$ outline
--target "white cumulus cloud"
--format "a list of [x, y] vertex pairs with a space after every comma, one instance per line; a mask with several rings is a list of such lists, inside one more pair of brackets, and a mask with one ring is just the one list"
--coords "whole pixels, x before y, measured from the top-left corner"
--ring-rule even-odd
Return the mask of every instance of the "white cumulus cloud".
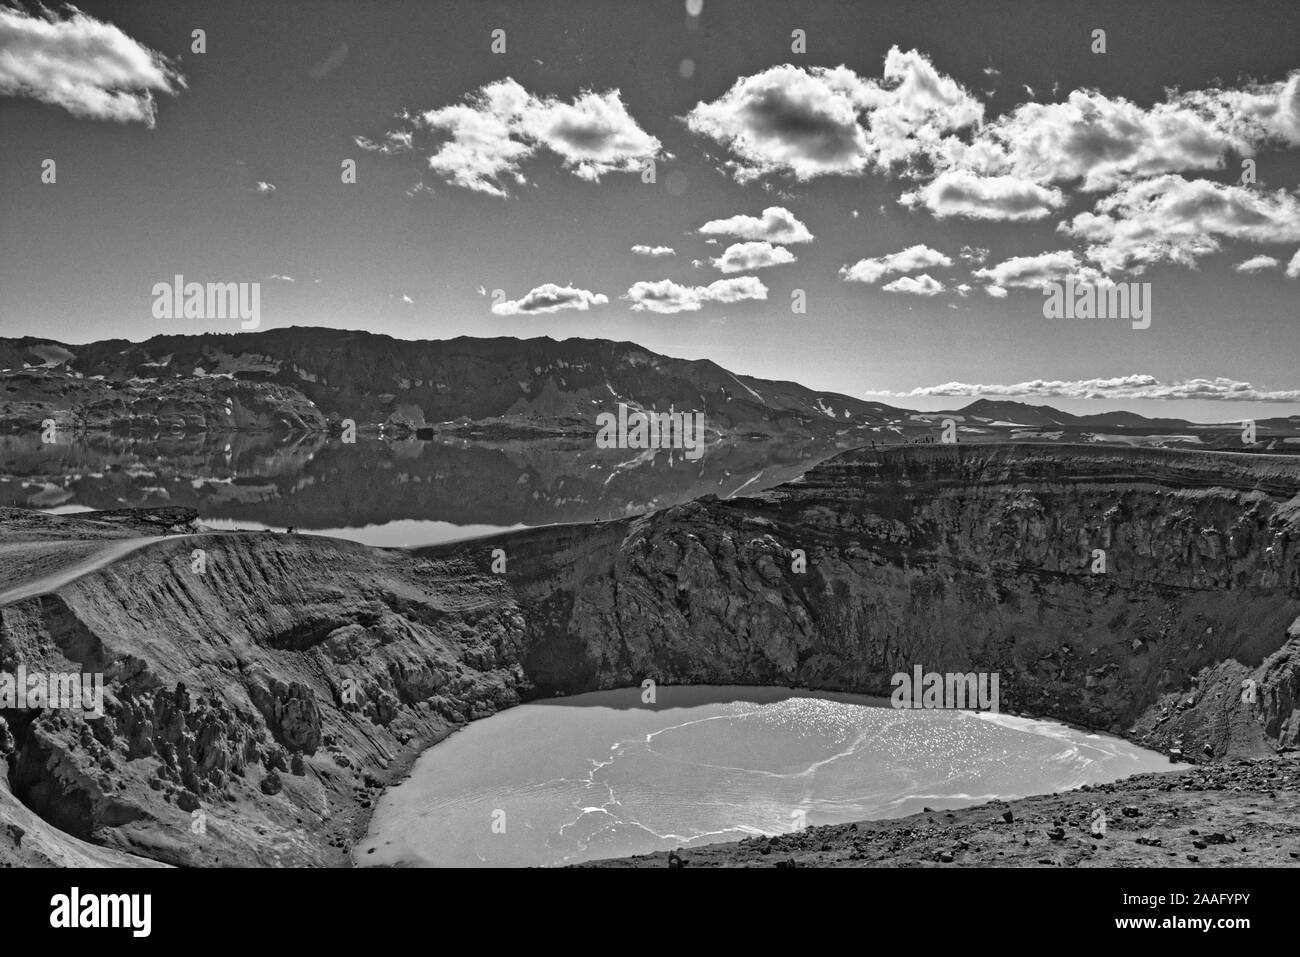
[[[974, 270], [972, 277], [989, 282], [988, 294], [1004, 299], [1007, 287], [1016, 288], [1040, 289], [1050, 284], [1073, 280], [1077, 283], [1106, 284], [1107, 280], [1098, 269], [1083, 265], [1077, 255], [1071, 250], [1058, 250], [1030, 256], [1012, 257], [993, 266]], [[1001, 293], [992, 292], [993, 288], [1002, 289]]]
[[714, 267], [725, 273], [743, 272], [795, 262], [796, 258], [789, 250], [782, 246], [776, 246], [764, 241], [733, 244], [726, 249], [721, 256], [710, 260]]
[[654, 282], [640, 281], [631, 286], [623, 298], [629, 300], [633, 311], [646, 311], [665, 314], [699, 310], [704, 303], [732, 303], [743, 300], [766, 300], [768, 288], [754, 276], [734, 278], [718, 280], [706, 286], [685, 286], [666, 279]]
[[787, 209], [773, 206], [765, 209], [760, 217], [737, 215], [726, 219], [712, 220], [700, 227], [699, 233], [711, 237], [723, 236], [752, 241], [765, 241], [778, 244], [797, 244], [810, 242], [814, 238], [808, 228]]
[[922, 53], [893, 48], [887, 53], [881, 79], [862, 77], [846, 67], [797, 67], [786, 63], [737, 80], [729, 90], [713, 102], [699, 102], [685, 118], [689, 129], [724, 146], [732, 156], [727, 165], [741, 183], [770, 174], [785, 174], [801, 181], [832, 174], [859, 174], [871, 168], [885, 171], [898, 164], [908, 166], [934, 153], [944, 135], [980, 122], [984, 106], [953, 79], [938, 72]]
[[948, 267], [952, 265], [952, 258], [923, 244], [917, 244], [899, 252], [879, 257], [860, 260], [851, 266], [843, 266], [839, 271], [840, 277], [846, 281], [873, 284], [888, 274], [910, 272], [937, 267]]
[[931, 182], [901, 196], [899, 202], [908, 207], [923, 206], [939, 219], [954, 217], [985, 220], [1018, 221], [1041, 219], [1065, 203], [1065, 197], [1061, 190], [1042, 186], [1030, 181], [1007, 175], [984, 176], [965, 170], [949, 170], [942, 173]]
[[0, 95], [27, 97], [62, 108], [75, 116], [121, 122], [141, 122], [153, 128], [156, 118], [155, 93], [174, 95], [187, 84], [167, 58], [127, 36], [122, 30], [69, 7], [62, 17], [48, 10], [32, 16], [20, 10], [0, 9]]
[[927, 274], [923, 274], [918, 277], [906, 276], [901, 277], [883, 286], [884, 291], [926, 296], [936, 295], [944, 291], [944, 285]]
[[1270, 191], [1167, 175], [1130, 184], [1096, 202], [1093, 212], [1081, 213], [1059, 227], [1064, 233], [1088, 242], [1087, 256], [1108, 272], [1126, 270], [1141, 272], [1148, 265], [1165, 261], [1191, 266], [1201, 257], [1219, 250], [1224, 239], [1261, 243], [1280, 243], [1300, 240], [1300, 196], [1282, 190]]
[[562, 167], [581, 179], [594, 182], [610, 172], [640, 172], [647, 160], [670, 158], [657, 138], [643, 130], [629, 114], [617, 89], [599, 93], [584, 90], [570, 103], [555, 97], [537, 97], [511, 78], [490, 83], [466, 97], [464, 102], [415, 114], [400, 115], [407, 126], [387, 133], [379, 141], [357, 136], [357, 144], [383, 153], [423, 148], [419, 141], [427, 135], [431, 140], [428, 169], [454, 185], [500, 197], [509, 196], [509, 186], [527, 183], [521, 163], [544, 149], [560, 158]]
[[491, 311], [499, 316], [555, 313], [564, 310], [588, 311], [592, 305], [603, 305], [609, 301], [606, 295], [570, 286], [562, 286], [552, 283], [546, 283], [531, 290], [518, 300], [507, 300], [493, 304]]

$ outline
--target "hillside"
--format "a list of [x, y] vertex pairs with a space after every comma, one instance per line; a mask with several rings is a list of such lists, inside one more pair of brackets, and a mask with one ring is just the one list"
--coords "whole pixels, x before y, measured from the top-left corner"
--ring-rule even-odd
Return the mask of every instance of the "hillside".
[[157, 336], [139, 344], [116, 339], [74, 346], [31, 338], [0, 341], [0, 367], [7, 401], [0, 405], [0, 425], [33, 424], [52, 407], [66, 410], [67, 420], [110, 429], [146, 428], [323, 430], [349, 418], [361, 425], [384, 424], [403, 429], [488, 423], [498, 432], [595, 434], [595, 416], [625, 402], [632, 408], [705, 412], [707, 429], [716, 434], [828, 436], [900, 419], [904, 413], [885, 405], [731, 373], [711, 361], [671, 359], [630, 343], [583, 339], [467, 338], [409, 341], [369, 333], [297, 327], [231, 335]]

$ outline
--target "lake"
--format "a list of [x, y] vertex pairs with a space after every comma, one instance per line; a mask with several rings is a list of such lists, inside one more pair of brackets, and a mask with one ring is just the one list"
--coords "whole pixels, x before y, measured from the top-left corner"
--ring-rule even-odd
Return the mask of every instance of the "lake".
[[600, 692], [521, 705], [467, 726], [421, 755], [408, 779], [384, 794], [354, 859], [361, 866], [550, 866], [790, 831], [798, 827], [889, 817], [1068, 789], [1173, 767], [1166, 757], [1113, 737], [1081, 731], [1050, 721], [974, 712], [894, 710], [885, 699], [774, 688], [660, 686], [655, 705], [642, 704], [640, 688]]
[[285, 437], [261, 433], [178, 436], [62, 436], [48, 445], [29, 435], [0, 436], [0, 505], [64, 511], [132, 507], [189, 506], [198, 510], [201, 521], [215, 528], [286, 529], [345, 538], [381, 546], [420, 546], [546, 524], [613, 519], [651, 511], [706, 495], [750, 494], [791, 479], [839, 449], [824, 443], [731, 440], [710, 447], [708, 454], [694, 463], [669, 450], [599, 449], [591, 438], [488, 442], [482, 441], [359, 438], [353, 445], [325, 435]]

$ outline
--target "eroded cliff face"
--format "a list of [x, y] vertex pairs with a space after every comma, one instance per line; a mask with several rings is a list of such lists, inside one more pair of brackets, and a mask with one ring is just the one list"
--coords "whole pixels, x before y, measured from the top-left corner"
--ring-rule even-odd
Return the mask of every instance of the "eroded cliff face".
[[[518, 537], [516, 585], [531, 635], [524, 671], [542, 688], [568, 691], [637, 684], [647, 677], [664, 682], [769, 683], [888, 695], [891, 675], [912, 670], [999, 672], [1002, 710], [1038, 714], [1121, 733], [1133, 725], [1147, 742], [1193, 755], [1252, 752], [1295, 743], [1296, 644], [1287, 630], [1300, 611], [1300, 464], [1284, 458], [1074, 447], [1008, 446], [934, 446], [844, 453], [789, 484], [754, 499], [699, 500], [632, 521], [617, 542], [547, 530]], [[1242, 701], [1247, 678], [1255, 680], [1255, 702]], [[796, 571], [796, 549], [806, 555], [806, 571]]]
[[[1286, 458], [1048, 446], [939, 446], [847, 453], [757, 498], [700, 500], [635, 519], [544, 528], [407, 553], [306, 536], [247, 533], [170, 536], [42, 594], [0, 606], [0, 669], [91, 670], [107, 677], [105, 718], [50, 711], [0, 711], [0, 785], [45, 821], [88, 844], [176, 864], [324, 864], [341, 862], [377, 791], [414, 753], [465, 722], [532, 696], [659, 682], [780, 684], [888, 695], [891, 675], [912, 670], [999, 672], [1002, 710], [1047, 716], [1123, 733], [1196, 759], [1266, 752], [1296, 744], [1300, 634], [1287, 632], [1300, 610], [1300, 464]], [[93, 537], [93, 518], [30, 519], [23, 540]], [[20, 845], [4, 838], [13, 803], [0, 799], [0, 860], [22, 859]]]
[[[0, 672], [103, 673], [106, 687], [103, 719], [63, 709], [0, 710], [0, 779], [27, 808], [74, 838], [172, 864], [308, 865], [340, 863], [373, 798], [405, 759], [461, 724], [517, 702], [523, 677], [517, 663], [524, 630], [500, 579], [474, 575], [471, 569], [340, 541], [265, 533], [191, 535], [161, 540], [47, 594], [0, 606]], [[24, 860], [21, 840], [6, 842], [3, 824], [16, 822], [0, 801], [0, 860]], [[200, 549], [204, 571], [195, 571]]]

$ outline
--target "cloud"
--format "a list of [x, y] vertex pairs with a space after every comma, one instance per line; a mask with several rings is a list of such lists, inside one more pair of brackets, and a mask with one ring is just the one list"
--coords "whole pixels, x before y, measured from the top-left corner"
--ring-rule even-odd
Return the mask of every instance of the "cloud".
[[544, 149], [559, 157], [562, 167], [584, 181], [596, 182], [607, 173], [640, 171], [648, 159], [670, 159], [657, 138], [644, 131], [629, 114], [617, 89], [599, 93], [584, 90], [571, 102], [531, 94], [515, 80], [508, 78], [485, 85], [464, 98], [464, 102], [416, 114], [400, 114], [407, 127], [386, 133], [380, 142], [357, 136], [358, 146], [386, 153], [418, 148], [427, 134], [431, 139], [428, 168], [453, 185], [499, 197], [509, 196], [509, 186], [526, 184], [522, 163]]
[[806, 226], [787, 209], [775, 206], [766, 208], [760, 217], [737, 215], [726, 219], [712, 220], [700, 227], [698, 233], [708, 236], [726, 236], [746, 240], [786, 244], [797, 244], [810, 242], [814, 238]]
[[650, 246], [642, 244], [638, 244], [631, 247], [631, 252], [637, 255], [652, 257], [665, 257], [675, 255], [675, 251], [672, 247], [662, 246]]
[[985, 286], [985, 292], [991, 297], [1001, 299], [1007, 298], [1008, 292], [1005, 288], [995, 285]]
[[766, 241], [733, 244], [726, 249], [721, 256], [710, 260], [714, 267], [725, 273], [743, 272], [795, 262], [796, 258], [789, 250], [782, 246], [774, 246]]
[[1188, 180], [1174, 174], [1133, 183], [1098, 201], [1093, 212], [1083, 212], [1058, 227], [1064, 233], [1091, 242], [1086, 255], [1108, 272], [1119, 270], [1143, 271], [1148, 265], [1165, 261], [1192, 267], [1200, 256], [1219, 251], [1222, 238], [1267, 244], [1300, 241], [1300, 195], [1222, 184], [1208, 180]]
[[936, 295], [944, 291], [944, 285], [927, 274], [923, 274], [919, 277], [903, 276], [883, 286], [883, 291], [903, 293], [926, 296]]
[[588, 311], [592, 305], [603, 305], [609, 301], [606, 295], [570, 286], [561, 287], [553, 283], [546, 283], [531, 290], [519, 300], [508, 300], [492, 304], [491, 310], [494, 314], [503, 316], [545, 314], [568, 310]]
[[1293, 71], [1287, 79], [1270, 83], [1257, 83], [1235, 90], [1220, 89], [1190, 92], [1179, 97], [1180, 103], [1211, 118], [1216, 126], [1227, 131], [1234, 140], [1256, 148], [1267, 145], [1300, 146], [1300, 71]]
[[988, 248], [978, 247], [974, 247], [963, 245], [959, 251], [959, 255], [962, 260], [978, 265], [982, 265], [988, 258], [990, 251]]
[[0, 9], [0, 95], [27, 97], [63, 108], [74, 116], [121, 122], [141, 122], [152, 129], [156, 119], [155, 93], [174, 95], [187, 84], [167, 58], [130, 38], [121, 29], [68, 7], [63, 18], [50, 11], [31, 16], [20, 10]]
[[1263, 255], [1258, 255], [1235, 265], [1234, 271], [1245, 273], [1254, 273], [1269, 269], [1277, 268], [1281, 265], [1280, 261], [1271, 256]]
[[706, 286], [684, 286], [666, 279], [655, 282], [639, 281], [630, 288], [623, 298], [631, 301], [633, 311], [647, 311], [665, 314], [699, 310], [705, 302], [732, 303], [743, 300], [766, 300], [768, 288], [754, 276], [736, 278], [718, 280]]
[[952, 258], [923, 244], [917, 244], [896, 253], [880, 257], [860, 260], [852, 266], [840, 267], [839, 276], [846, 281], [872, 284], [892, 273], [909, 272], [936, 267], [948, 267], [952, 265]]
[[1245, 382], [1219, 377], [1212, 379], [1198, 378], [1162, 381], [1151, 375], [1135, 374], [1120, 377], [1071, 380], [1034, 380], [1011, 384], [971, 384], [956, 382], [917, 388], [905, 393], [869, 393], [905, 397], [943, 396], [1020, 398], [1209, 400], [1236, 401], [1287, 402], [1300, 401], [1300, 390], [1265, 391]]
[[1182, 101], [1160, 103], [1146, 110], [1122, 98], [1111, 98], [1095, 91], [1075, 90], [1061, 103], [1025, 103], [981, 128], [969, 145], [949, 139], [944, 154], [954, 166], [986, 174], [1004, 174], [1039, 184], [1076, 183], [1086, 192], [1109, 189], [1133, 179], [1183, 170], [1222, 169], [1226, 152], [1247, 150], [1247, 141]]
[[378, 152], [382, 154], [392, 154], [410, 151], [413, 147], [413, 139], [414, 135], [411, 130], [395, 130], [385, 133], [382, 141], [375, 141], [363, 136], [354, 136], [353, 140], [360, 147], [369, 151]]
[[906, 207], [924, 206], [938, 219], [954, 217], [985, 220], [1018, 221], [1041, 219], [1064, 204], [1065, 196], [1059, 189], [1046, 187], [1012, 176], [981, 176], [966, 170], [947, 170], [927, 185], [901, 195], [899, 202]]
[[983, 175], [1007, 175], [1042, 185], [1071, 184], [1088, 193], [1113, 189], [1135, 180], [1177, 172], [1223, 170], [1230, 155], [1251, 156], [1265, 145], [1300, 146], [1300, 74], [1299, 70], [1280, 82], [1252, 84], [1241, 88], [1169, 93], [1164, 101], [1145, 109], [1121, 97], [1110, 97], [1094, 90], [1073, 90], [1062, 103], [1025, 103], [977, 129], [968, 140], [948, 135], [936, 147], [938, 169], [963, 169]]
[[1300, 278], [1300, 250], [1298, 250], [1286, 267], [1285, 272], [1286, 276], [1293, 279]]
[[881, 80], [865, 78], [846, 68], [775, 66], [752, 76], [739, 78], [727, 92], [710, 103], [700, 102], [686, 115], [687, 128], [724, 146], [732, 156], [727, 165], [738, 182], [773, 174], [784, 174], [802, 182], [823, 175], [857, 175], [871, 168], [887, 170], [897, 164], [907, 166], [933, 154], [943, 135], [980, 122], [984, 107], [952, 78], [939, 74], [922, 54], [893, 47], [887, 54]]
[[[1070, 279], [1080, 283], [1104, 284], [1108, 280], [1096, 269], [1083, 265], [1072, 250], [1060, 250], [1029, 256], [1012, 257], [994, 266], [972, 271], [972, 276], [990, 283], [989, 294], [999, 298], [1005, 298], [1007, 287], [1039, 289], [1053, 283], [1063, 283]], [[994, 288], [1002, 289], [1000, 293], [991, 291]]]
[[260, 195], [269, 196], [276, 191], [276, 186], [268, 182], [259, 180], [255, 182], [251, 189]]
[[266, 278], [269, 280], [280, 281], [290, 283], [295, 283], [296, 279], [292, 276], [279, 274], [272, 274]]

